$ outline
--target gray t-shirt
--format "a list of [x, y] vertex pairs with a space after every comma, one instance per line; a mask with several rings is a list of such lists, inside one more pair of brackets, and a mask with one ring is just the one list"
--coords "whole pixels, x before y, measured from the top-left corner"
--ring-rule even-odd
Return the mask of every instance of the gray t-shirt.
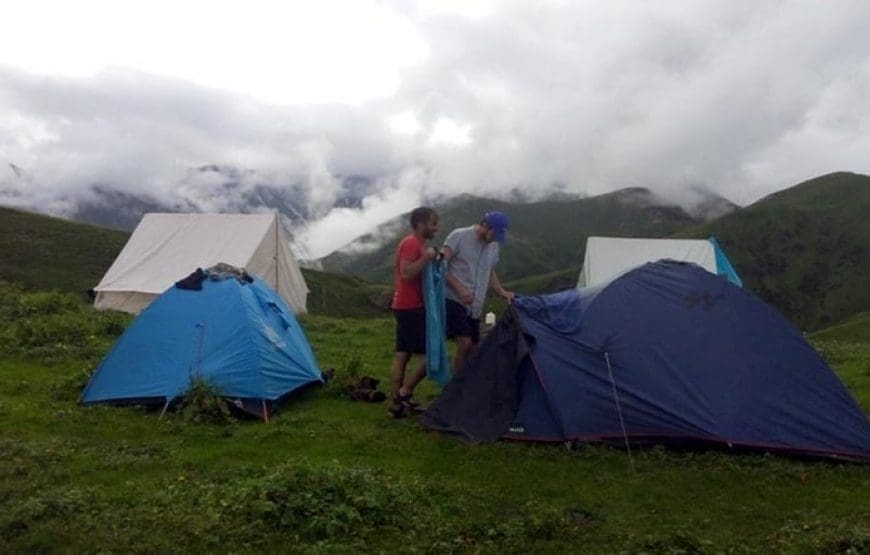
[[[474, 300], [470, 308], [472, 318], [480, 318], [489, 282], [491, 271], [499, 261], [499, 244], [495, 242], [487, 244], [479, 239], [472, 226], [453, 230], [447, 237], [444, 244], [452, 251], [453, 255], [448, 263], [447, 270], [457, 278], [459, 282], [473, 293]], [[445, 290], [446, 298], [463, 303], [455, 291], [448, 285]]]

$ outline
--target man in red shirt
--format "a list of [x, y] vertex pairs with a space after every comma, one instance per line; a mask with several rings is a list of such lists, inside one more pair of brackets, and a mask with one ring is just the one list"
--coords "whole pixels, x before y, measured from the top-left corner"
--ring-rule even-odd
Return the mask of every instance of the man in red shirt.
[[412, 399], [414, 389], [426, 374], [425, 357], [421, 360], [414, 372], [406, 377], [406, 367], [413, 354], [424, 354], [426, 345], [426, 324], [422, 285], [422, 273], [426, 264], [437, 256], [436, 249], [426, 246], [426, 241], [434, 238], [438, 228], [438, 215], [433, 209], [426, 207], [418, 207], [410, 213], [410, 223], [412, 232], [401, 240], [396, 249], [394, 273], [394, 290], [391, 305], [396, 321], [396, 336], [395, 353], [391, 369], [391, 384], [392, 402], [389, 412], [398, 419], [416, 411], [419, 406]]

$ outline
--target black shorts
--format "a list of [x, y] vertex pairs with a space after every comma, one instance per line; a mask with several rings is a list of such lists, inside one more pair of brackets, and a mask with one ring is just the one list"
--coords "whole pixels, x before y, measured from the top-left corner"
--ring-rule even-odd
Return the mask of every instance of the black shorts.
[[451, 339], [458, 337], [470, 337], [473, 344], [479, 343], [480, 337], [480, 320], [471, 317], [468, 311], [464, 305], [450, 299], [446, 299], [446, 321], [447, 337]]
[[393, 313], [396, 320], [395, 352], [411, 353], [422, 354], [426, 352], [426, 329], [425, 312], [424, 308], [418, 308], [416, 309], [394, 309]]

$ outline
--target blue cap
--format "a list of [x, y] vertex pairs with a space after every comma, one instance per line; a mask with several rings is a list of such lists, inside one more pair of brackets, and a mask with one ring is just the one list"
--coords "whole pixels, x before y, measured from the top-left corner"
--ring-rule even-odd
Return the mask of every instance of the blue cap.
[[494, 232], [496, 241], [502, 244], [505, 240], [509, 222], [508, 216], [501, 212], [495, 211], [493, 212], [489, 212], [484, 215], [482, 219]]

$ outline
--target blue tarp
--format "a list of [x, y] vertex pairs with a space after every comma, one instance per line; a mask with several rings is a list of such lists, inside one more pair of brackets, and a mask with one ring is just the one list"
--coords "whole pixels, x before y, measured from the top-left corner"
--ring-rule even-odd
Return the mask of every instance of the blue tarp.
[[424, 300], [426, 311], [426, 358], [427, 376], [441, 386], [447, 385], [451, 378], [451, 369], [444, 340], [446, 332], [446, 315], [444, 293], [446, 264], [439, 259], [431, 261], [426, 265], [423, 278]]
[[184, 394], [194, 378], [201, 378], [217, 387], [225, 397], [274, 401], [301, 386], [322, 380], [315, 358], [303, 331], [283, 300], [259, 278], [250, 283], [242, 283], [235, 279], [205, 280], [199, 292], [171, 287], [145, 309], [118, 340], [96, 370], [81, 399], [83, 403], [108, 402], [170, 401]]

